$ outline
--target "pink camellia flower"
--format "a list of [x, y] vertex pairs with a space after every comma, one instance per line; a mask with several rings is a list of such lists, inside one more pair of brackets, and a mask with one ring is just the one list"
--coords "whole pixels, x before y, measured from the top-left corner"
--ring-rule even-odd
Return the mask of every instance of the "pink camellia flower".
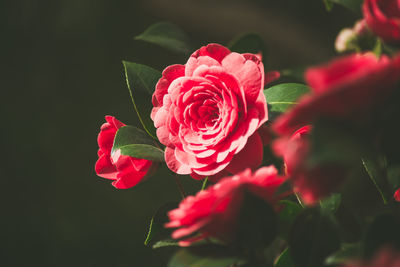
[[397, 251], [393, 249], [388, 247], [383, 247], [385, 248], [380, 249], [371, 260], [360, 260], [350, 261], [350, 262], [343, 265], [342, 267], [400, 267], [400, 253]]
[[[274, 206], [281, 197], [274, 194], [278, 188], [285, 180], [282, 176], [278, 176], [277, 171], [273, 166], [262, 167], [253, 173], [248, 169], [232, 177], [227, 177], [222, 179], [214, 185], [197, 193], [197, 195], [188, 197], [181, 202], [178, 208], [169, 212], [168, 215], [170, 221], [164, 226], [172, 228], [179, 228], [172, 233], [173, 239], [183, 239], [178, 243], [182, 246], [187, 246], [194, 242], [210, 237], [216, 238], [224, 242], [228, 242], [234, 239], [237, 219], [243, 199], [245, 190], [263, 199]], [[192, 236], [198, 232], [198, 236]]]
[[395, 192], [394, 197], [395, 200], [400, 202], [400, 188]]
[[287, 136], [277, 139], [273, 144], [274, 152], [278, 155], [283, 157], [287, 175], [291, 180], [294, 186], [294, 191], [300, 194], [303, 200], [307, 204], [311, 204], [320, 199], [327, 196], [335, 190], [340, 185], [344, 178], [342, 169], [332, 164], [324, 164], [320, 166], [314, 166], [310, 167], [306, 162], [307, 157], [310, 150], [310, 141], [308, 138], [312, 129], [311, 126], [304, 126], [296, 131], [292, 136]]
[[166, 144], [165, 155], [166, 163], [171, 170], [179, 174], [190, 174], [195, 178], [214, 175], [224, 170], [234, 174], [249, 167], [254, 169], [260, 165], [263, 157], [262, 142], [257, 130], [268, 118], [266, 101], [263, 94], [264, 78], [264, 70], [262, 62], [257, 55], [236, 53], [218, 44], [209, 44], [194, 52], [185, 65], [173, 65], [166, 68], [156, 86], [152, 101], [154, 106], [151, 116], [157, 129], [157, 135], [161, 143]]
[[118, 189], [126, 189], [134, 186], [144, 179], [149, 170], [152, 165], [152, 161], [130, 157], [130, 156], [121, 155], [118, 151], [112, 154], [111, 153], [114, 140], [117, 130], [126, 125], [111, 116], [105, 116], [106, 122], [103, 124], [97, 140], [99, 145], [98, 156], [99, 157], [95, 165], [95, 170], [98, 176], [113, 180], [112, 185]]
[[279, 117], [273, 125], [273, 129], [280, 134], [291, 134], [302, 126], [310, 123], [319, 116], [360, 120], [360, 118], [365, 118], [365, 113], [375, 107], [379, 105], [393, 92], [400, 80], [400, 54], [393, 59], [383, 56], [379, 59], [372, 53], [354, 54], [337, 59], [323, 66], [307, 69], [305, 76], [306, 80], [312, 89], [312, 93], [301, 98], [296, 106], [286, 113]]
[[365, 0], [362, 8], [364, 17], [369, 28], [377, 35], [387, 42], [400, 43], [400, 0]]

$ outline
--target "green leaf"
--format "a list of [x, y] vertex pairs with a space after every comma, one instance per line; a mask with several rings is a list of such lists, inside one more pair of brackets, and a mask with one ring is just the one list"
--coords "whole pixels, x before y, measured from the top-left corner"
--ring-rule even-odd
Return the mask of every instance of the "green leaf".
[[133, 126], [128, 125], [120, 128], [117, 132], [114, 139], [114, 143], [112, 149], [112, 153], [114, 153], [118, 150], [120, 150], [122, 155], [130, 156], [132, 157], [146, 159], [154, 161], [164, 161], [164, 151], [154, 145], [154, 140], [149, 137], [145, 132]]
[[326, 257], [339, 249], [340, 243], [339, 234], [335, 225], [330, 216], [328, 216], [316, 208], [310, 208], [302, 211], [297, 217], [292, 227], [288, 242], [291, 256], [296, 267], [322, 267]]
[[231, 253], [227, 253], [226, 248], [212, 245], [206, 246], [200, 246], [186, 249], [182, 249], [175, 253], [169, 262], [168, 267], [227, 267], [231, 266], [235, 264], [243, 263], [243, 260]]
[[321, 209], [327, 211], [331, 213], [335, 213], [339, 207], [341, 202], [341, 194], [337, 193], [335, 193], [321, 201], [320, 202]]
[[161, 46], [162, 47], [176, 53], [188, 54], [192, 49], [189, 38], [184, 31], [183, 31], [176, 25], [169, 22], [160, 22], [152, 25], [148, 28], [140, 35], [135, 37], [135, 40], [140, 40]]
[[333, 3], [329, 0], [323, 0], [323, 1], [325, 5], [325, 7], [327, 11], [331, 11], [331, 10], [333, 7]]
[[290, 249], [288, 248], [286, 248], [279, 256], [276, 261], [274, 265], [274, 267], [295, 267], [295, 266], [291, 258], [290, 253]]
[[133, 62], [123, 61], [123, 64], [125, 68], [127, 78], [133, 80], [128, 82], [128, 87], [131, 83], [133, 85], [132, 87], [136, 90], [140, 90], [147, 93], [151, 97], [154, 92], [156, 84], [161, 77], [161, 72], [145, 65], [138, 64]]
[[355, 259], [360, 257], [361, 255], [362, 249], [362, 245], [359, 243], [351, 244], [347, 243], [343, 243], [341, 246], [340, 250], [337, 251], [332, 254], [325, 260], [325, 264], [330, 265], [338, 265], [343, 264], [347, 262], [351, 259]]
[[304, 209], [299, 204], [289, 200], [283, 200], [278, 203], [283, 206], [278, 215], [278, 227], [279, 235], [284, 238], [287, 239], [288, 236], [292, 225], [295, 220], [296, 216]]
[[164, 228], [164, 224], [169, 221], [167, 214], [167, 212], [177, 207], [177, 202], [169, 202], [159, 208], [153, 216], [150, 222], [148, 233], [146, 239], [143, 244], [147, 245], [153, 244], [153, 248], [157, 248], [171, 245], [172, 246], [176, 246], [177, 244], [175, 240], [170, 239], [171, 230]]
[[378, 164], [372, 160], [368, 158], [365, 157], [361, 159], [364, 167], [368, 175], [373, 183], [380, 194], [385, 205], [386, 204], [387, 204], [390, 197], [386, 195], [381, 186], [381, 182], [384, 177], [381, 177]]
[[[179, 246], [179, 242], [177, 240], [169, 239], [164, 239], [166, 240], [161, 240], [154, 243], [152, 247], [154, 249], [156, 249], [164, 247], [177, 247]], [[147, 245], [146, 242], [145, 245]]]
[[269, 107], [269, 111], [282, 113], [284, 112], [293, 106], [297, 104], [297, 100], [303, 95], [309, 92], [309, 87], [303, 84], [293, 83], [285, 83], [279, 84], [271, 87], [263, 91]]
[[380, 58], [382, 54], [383, 50], [382, 52], [383, 49], [381, 40], [378, 38], [377, 37], [375, 44], [373, 48], [373, 53], [374, 53], [376, 57]]
[[235, 242], [240, 245], [247, 248], [255, 248], [268, 245], [274, 240], [277, 234], [277, 216], [273, 208], [265, 200], [258, 197], [251, 193], [246, 191], [243, 200], [238, 219], [238, 226], [236, 232], [236, 238]]
[[363, 2], [363, 0], [324, 0], [326, 6], [326, 2], [328, 2], [328, 5], [332, 3], [335, 3], [343, 6], [349, 9], [358, 14], [362, 13], [361, 12], [361, 6]]
[[[161, 78], [162, 74], [158, 71], [147, 66], [131, 62], [123, 61], [125, 71], [125, 75], [127, 84], [133, 105], [141, 123], [147, 133], [155, 139], [156, 139], [154, 124], [150, 117], [150, 115], [153, 105], [152, 107], [151, 97], [155, 88], [157, 81]], [[141, 99], [140, 104], [142, 105], [137, 105], [135, 99]]]
[[228, 45], [228, 47], [231, 51], [239, 53], [251, 53], [256, 54], [261, 52], [262, 54], [262, 58], [265, 59], [267, 52], [265, 44], [263, 40], [258, 34], [252, 33], [248, 33], [241, 35], [232, 40]]
[[140, 144], [132, 144], [130, 145], [123, 146], [118, 148], [121, 149], [121, 154], [123, 155], [144, 159], [155, 161], [159, 161], [161, 162], [165, 161], [164, 156], [164, 151], [159, 148], [152, 145]]

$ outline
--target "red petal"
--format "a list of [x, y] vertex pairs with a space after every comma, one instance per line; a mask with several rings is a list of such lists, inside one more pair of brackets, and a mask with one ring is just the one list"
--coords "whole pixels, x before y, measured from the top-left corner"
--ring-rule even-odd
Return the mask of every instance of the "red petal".
[[262, 141], [258, 133], [256, 132], [248, 139], [246, 145], [238, 154], [234, 156], [231, 162], [225, 169], [234, 174], [236, 174], [248, 168], [255, 169], [262, 163], [263, 155], [263, 146]]
[[165, 152], [165, 160], [168, 167], [170, 169], [174, 172], [178, 174], [190, 174], [192, 171], [190, 167], [178, 161], [175, 156], [175, 151], [174, 149], [170, 147], [166, 147]]
[[154, 93], [152, 97], [152, 102], [154, 107], [158, 107], [163, 105], [163, 98], [166, 93], [167, 95], [168, 88], [172, 81], [174, 81], [176, 78], [184, 76], [185, 66], [176, 64], [177, 65], [173, 65], [169, 66], [163, 71], [162, 76], [156, 85], [156, 88]]
[[224, 58], [229, 54], [232, 52], [227, 48], [221, 45], [214, 43], [202, 47], [196, 51], [190, 56], [196, 58], [197, 58], [201, 56], [208, 56], [212, 58], [221, 63]]
[[259, 65], [252, 60], [247, 60], [243, 55], [236, 53], [231, 53], [223, 59], [222, 64], [228, 72], [234, 75], [238, 80], [241, 87], [245, 94], [247, 102], [253, 103], [256, 100], [263, 88], [264, 84], [264, 71], [262, 63]]
[[112, 164], [110, 158], [105, 154], [104, 154], [100, 156], [95, 165], [95, 170], [98, 176], [109, 179], [116, 179], [117, 177], [117, 171], [116, 167]]
[[395, 200], [400, 202], [400, 189], [399, 189], [395, 192], [394, 197]]

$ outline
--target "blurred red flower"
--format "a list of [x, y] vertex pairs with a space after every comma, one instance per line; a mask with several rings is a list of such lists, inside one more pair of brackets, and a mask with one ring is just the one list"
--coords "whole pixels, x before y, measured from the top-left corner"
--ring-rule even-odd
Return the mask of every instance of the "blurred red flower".
[[[164, 226], [172, 228], [179, 228], [172, 233], [173, 239], [183, 239], [178, 243], [182, 246], [187, 246], [194, 242], [210, 237], [216, 238], [222, 241], [228, 242], [234, 239], [235, 228], [237, 227], [237, 217], [240, 210], [244, 195], [245, 190], [263, 199], [275, 207], [280, 197], [275, 195], [277, 188], [286, 180], [282, 177], [277, 175], [277, 170], [272, 166], [267, 167], [262, 167], [253, 173], [248, 169], [232, 177], [226, 177], [222, 179], [217, 183], [199, 192], [194, 196], [189, 196], [181, 202], [178, 208], [169, 212], [168, 214], [170, 221]], [[193, 237], [192, 235], [198, 233], [200, 234]]]
[[365, 0], [362, 8], [364, 17], [367, 23], [369, 28], [377, 35], [387, 42], [400, 43], [400, 0]]
[[395, 192], [394, 197], [395, 200], [400, 202], [400, 188]]
[[114, 140], [117, 130], [125, 125], [114, 117], [110, 116], [105, 116], [106, 122], [103, 124], [97, 139], [99, 147], [98, 154], [98, 159], [95, 165], [95, 170], [98, 176], [113, 180], [112, 185], [118, 189], [126, 189], [134, 186], [144, 179], [149, 170], [152, 165], [152, 161], [130, 157], [130, 156], [121, 155], [119, 150], [112, 154], [111, 153]]
[[273, 144], [274, 152], [278, 155], [283, 157], [287, 175], [294, 185], [294, 191], [300, 194], [304, 202], [308, 204], [312, 204], [319, 199], [328, 195], [336, 189], [342, 182], [344, 177], [343, 172], [339, 167], [332, 164], [326, 164], [319, 166], [314, 166], [310, 167], [306, 162], [307, 157], [310, 150], [310, 142], [308, 138], [312, 129], [311, 126], [304, 126], [298, 130], [291, 136], [282, 137], [276, 140]]
[[379, 59], [373, 53], [355, 54], [336, 59], [325, 65], [308, 69], [305, 75], [306, 80], [312, 89], [312, 93], [301, 98], [298, 104], [288, 112], [279, 117], [272, 127], [278, 134], [291, 134], [301, 127], [312, 122], [318, 117], [326, 117], [341, 118], [359, 120], [365, 117], [365, 112], [377, 106], [392, 93], [394, 89], [400, 80], [400, 54], [393, 59], [383, 56]]

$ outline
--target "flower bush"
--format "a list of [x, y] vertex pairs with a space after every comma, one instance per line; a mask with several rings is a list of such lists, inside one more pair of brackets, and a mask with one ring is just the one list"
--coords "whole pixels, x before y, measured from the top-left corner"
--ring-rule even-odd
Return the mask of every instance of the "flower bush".
[[[185, 58], [186, 64], [167, 63], [162, 72], [145, 65], [124, 61], [126, 80], [133, 104], [141, 124], [140, 128], [124, 124], [108, 115], [98, 137], [99, 150], [95, 170], [100, 177], [114, 180], [112, 184], [118, 189], [132, 188], [152, 175], [175, 182], [182, 198], [179, 204], [174, 202], [162, 206], [152, 218], [145, 244], [154, 248], [173, 247], [177, 249], [167, 266], [265, 266], [288, 267], [355, 266], [399, 266], [400, 244], [400, 147], [398, 121], [400, 114], [400, 27], [400, 2], [396, 0], [323, 0], [328, 10], [337, 2], [360, 15], [354, 27], [343, 29], [336, 39], [337, 52], [345, 53], [316, 66], [300, 69], [266, 70], [263, 63], [268, 62], [264, 41], [255, 34], [242, 35], [226, 46], [214, 43], [194, 48], [185, 33], [175, 25], [164, 22], [153, 25], [135, 39], [161, 46]], [[180, 179], [190, 179], [197, 186], [189, 196]]]

